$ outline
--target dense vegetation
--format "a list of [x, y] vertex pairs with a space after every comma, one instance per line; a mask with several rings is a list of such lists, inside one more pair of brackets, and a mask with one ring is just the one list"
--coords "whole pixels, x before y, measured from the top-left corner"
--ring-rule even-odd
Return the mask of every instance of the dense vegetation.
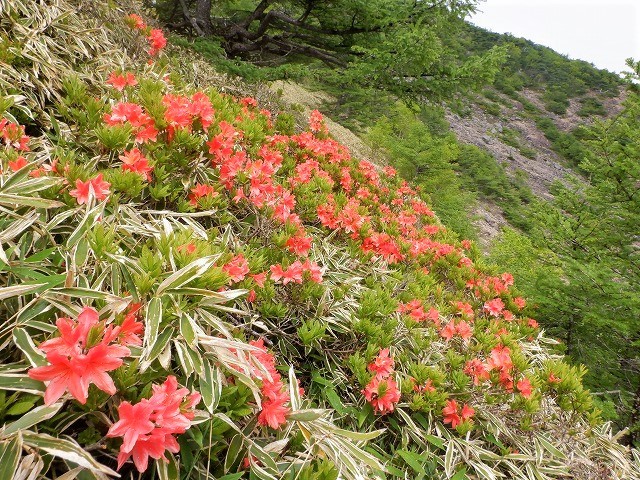
[[580, 96], [590, 92], [611, 96], [617, 96], [621, 78], [611, 72], [595, 68], [590, 63], [579, 60], [571, 60], [551, 49], [522, 38], [515, 37], [509, 34], [499, 34], [468, 24], [463, 35], [454, 38], [460, 49], [476, 54], [480, 54], [498, 46], [505, 46], [508, 51], [507, 60], [496, 76], [495, 87], [506, 94], [511, 94], [525, 88], [544, 89], [544, 99], [549, 111], [556, 113], [564, 113], [568, 104], [568, 99]]
[[[401, 102], [374, 126], [384, 147], [398, 157], [398, 166], [430, 189], [429, 196], [394, 170], [352, 158], [347, 149], [329, 136], [322, 114], [314, 110], [303, 129], [296, 129], [291, 112], [269, 110], [254, 97], [220, 92], [233, 86], [187, 52], [175, 49], [165, 55], [165, 35], [137, 15], [103, 4], [18, 1], [0, 15], [0, 138], [0, 243], [0, 344], [0, 478], [106, 478], [119, 472], [125, 478], [253, 479], [476, 478], [630, 478], [640, 475], [637, 452], [619, 445], [582, 384], [584, 369], [567, 364], [540, 330], [511, 276], [485, 264], [477, 246], [443, 226], [426, 201], [438, 198], [439, 184], [417, 170], [433, 168], [434, 174], [456, 186], [439, 200], [464, 192], [451, 174], [457, 162], [474, 169], [486, 196], [509, 189], [522, 200], [527, 196], [498, 169], [480, 169], [487, 156], [457, 144], [446, 132], [424, 131], [424, 122], [440, 123], [431, 110], [413, 110]], [[622, 239], [632, 229], [629, 221], [615, 225]], [[579, 193], [595, 199], [606, 194], [605, 181], [600, 190]]]
[[[475, 238], [476, 232], [468, 220], [478, 200], [487, 200], [498, 207], [515, 230], [506, 232], [495, 249], [492, 259], [512, 270], [525, 292], [536, 300], [538, 318], [552, 334], [566, 342], [565, 350], [576, 362], [588, 365], [587, 385], [596, 391], [607, 418], [614, 419], [620, 429], [636, 422], [635, 403], [638, 379], [634, 348], [620, 345], [635, 345], [632, 323], [636, 295], [632, 289], [622, 294], [623, 308], [590, 309], [593, 300], [612, 293], [603, 283], [587, 274], [588, 268], [575, 269], [575, 276], [583, 279], [569, 294], [556, 286], [567, 282], [563, 269], [572, 269], [554, 257], [567, 228], [546, 218], [550, 211], [569, 213], [561, 204], [532, 203], [534, 197], [526, 185], [526, 176], [510, 174], [488, 154], [475, 147], [461, 144], [448, 130], [441, 108], [415, 95], [398, 99], [393, 88], [372, 88], [325, 66], [297, 57], [275, 67], [261, 67], [226, 57], [214, 38], [201, 37], [192, 41], [179, 38], [178, 42], [200, 51], [218, 68], [238, 74], [253, 81], [277, 78], [292, 78], [308, 87], [330, 93], [336, 100], [324, 106], [335, 119], [366, 136], [379, 153], [406, 177], [419, 182], [432, 201], [434, 210], [448, 227], [468, 238]], [[576, 172], [579, 185], [592, 176], [585, 160], [593, 157], [592, 137], [604, 134], [579, 126], [571, 131], [560, 130], [554, 119], [565, 114], [570, 101], [578, 102], [577, 115], [591, 120], [606, 114], [604, 104], [608, 98], [619, 94], [623, 83], [617, 75], [595, 68], [586, 62], [570, 60], [548, 48], [508, 35], [499, 35], [455, 21], [449, 33], [439, 32], [439, 42], [460, 57], [471, 55], [481, 57], [498, 45], [509, 54], [499, 70], [488, 68], [486, 76], [480, 77], [471, 90], [493, 78], [492, 87], [483, 89], [480, 96], [466, 97], [490, 114], [502, 119], [502, 110], [519, 103], [523, 108], [519, 115], [534, 122], [566, 165]], [[534, 158], [537, 152], [522, 143], [517, 132], [505, 126], [499, 138], [527, 157]], [[448, 106], [464, 113], [466, 100], [457, 100], [447, 91]], [[525, 90], [539, 96], [542, 107], [527, 100]], [[601, 336], [600, 324], [614, 329], [611, 335]], [[616, 244], [599, 244], [607, 256], [609, 249], [618, 250]], [[530, 260], [530, 264], [520, 261], [518, 255]], [[566, 193], [560, 185], [555, 194]], [[547, 230], [553, 224], [559, 231]]]
[[536, 204], [529, 210], [531, 221], [529, 239], [514, 231], [506, 232], [493, 254], [497, 261], [518, 271], [515, 275], [523, 280], [523, 288], [537, 300], [542, 317], [557, 320], [548, 322], [551, 331], [563, 340], [568, 354], [591, 367], [587, 381], [601, 392], [601, 398], [608, 401], [612, 416], [618, 414], [620, 427], [631, 426], [628, 436], [634, 443], [639, 440], [640, 372], [637, 319], [640, 312], [638, 265], [637, 225], [640, 206], [638, 196], [640, 156], [638, 130], [640, 99], [635, 89], [629, 95], [622, 112], [615, 118], [586, 129], [583, 134], [585, 154], [579, 166], [588, 178], [576, 178], [569, 183], [556, 185], [553, 202]]
[[501, 48], [490, 49], [480, 55], [459, 56], [451, 55], [443, 39], [465, 26], [461, 20], [475, 7], [475, 0], [427, 0], [418, 2], [403, 0], [341, 0], [330, 2], [311, 0], [226, 0], [216, 2], [212, 11], [212, 0], [162, 0], [158, 2], [149, 2], [168, 25], [179, 31], [190, 30], [201, 38], [214, 40], [228, 57], [249, 60], [262, 65], [294, 60], [304, 62], [315, 59], [333, 68], [324, 72], [346, 83], [372, 88], [382, 88], [401, 95], [441, 97], [472, 88], [490, 78], [502, 52]]

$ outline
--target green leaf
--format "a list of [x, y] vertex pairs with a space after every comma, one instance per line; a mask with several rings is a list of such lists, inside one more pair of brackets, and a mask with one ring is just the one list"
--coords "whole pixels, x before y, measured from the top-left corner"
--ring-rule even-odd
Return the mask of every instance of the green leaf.
[[156, 293], [157, 296], [161, 296], [166, 290], [178, 288], [182, 287], [205, 273], [213, 266], [215, 262], [220, 256], [219, 254], [199, 258], [167, 277], [158, 287]]
[[546, 450], [553, 455], [563, 460], [566, 460], [566, 455], [552, 444], [547, 438], [540, 434], [536, 436], [536, 438], [544, 448]]
[[7, 425], [4, 430], [4, 434], [7, 435], [17, 432], [17, 431], [27, 429], [54, 416], [61, 408], [64, 402], [58, 402], [48, 406], [43, 405], [36, 408], [22, 416], [21, 418]]
[[26, 284], [16, 285], [5, 287], [0, 287], [0, 300], [5, 300], [5, 299], [17, 296], [24, 295], [35, 292], [41, 287], [47, 285], [42, 283], [37, 284]]
[[178, 461], [173, 454], [169, 452], [165, 452], [165, 455], [168, 461], [167, 463], [163, 460], [156, 460], [156, 469], [158, 474], [159, 480], [175, 480], [180, 478], [180, 466]]
[[[141, 367], [143, 371], [142, 364], [149, 364], [162, 352], [154, 348], [158, 338], [159, 330], [162, 320], [163, 309], [161, 299], [157, 297], [153, 297], [148, 303], [145, 316], [145, 329], [143, 343], [144, 349], [140, 359]], [[151, 354], [157, 351], [156, 355], [152, 356]]]
[[307, 409], [303, 410], [298, 410], [291, 413], [287, 416], [287, 420], [303, 422], [307, 422], [315, 420], [324, 416], [327, 412], [326, 410], [318, 409]]
[[84, 237], [86, 233], [96, 222], [99, 217], [103, 215], [105, 203], [102, 202], [87, 211], [76, 228], [68, 238], [66, 242], [66, 247], [70, 250], [75, 247], [80, 240]]
[[174, 328], [168, 327], [161, 332], [152, 348], [151, 349], [148, 354], [146, 354], [144, 358], [141, 355], [140, 365], [140, 369], [143, 373], [151, 364], [164, 350], [167, 345], [170, 341], [174, 333]]
[[6, 373], [2, 373], [0, 376], [0, 389], [5, 390], [21, 391], [23, 392], [35, 394], [42, 394], [45, 389], [43, 382], [31, 379], [26, 374]]
[[14, 343], [25, 355], [33, 367], [42, 366], [47, 365], [47, 360], [40, 350], [37, 349], [32, 339], [25, 329], [17, 327], [12, 330]]
[[227, 472], [232, 469], [238, 464], [239, 464], [239, 460], [242, 454], [243, 441], [243, 436], [240, 434], [235, 434], [231, 440], [225, 459], [224, 466], [224, 470]]
[[193, 321], [187, 314], [183, 313], [180, 319], [180, 332], [184, 340], [191, 346], [195, 346], [197, 343], [197, 338], [195, 328]]
[[455, 445], [454, 441], [450, 441], [447, 447], [445, 455], [444, 464], [445, 473], [448, 477], [452, 475], [453, 471], [455, 456]]
[[334, 389], [330, 388], [326, 388], [323, 392], [325, 396], [331, 405], [339, 414], [344, 414], [345, 408], [340, 399], [340, 398]]
[[238, 473], [228, 474], [221, 477], [218, 477], [218, 480], [237, 480], [241, 479], [244, 475], [244, 472], [242, 472]]
[[120, 303], [125, 305], [129, 303], [129, 300], [109, 293], [94, 289], [77, 287], [66, 287], [62, 288], [55, 288], [50, 291], [65, 296], [77, 298], [89, 298], [104, 301], [110, 303]]
[[205, 406], [210, 413], [213, 413], [217, 407], [222, 393], [222, 387], [221, 374], [218, 368], [209, 361], [210, 360], [204, 359], [204, 378], [200, 378], [200, 393]]
[[4, 441], [0, 441], [0, 478], [9, 480], [13, 478], [15, 472], [18, 466], [19, 461], [22, 448], [22, 438], [19, 434], [12, 439]]
[[31, 399], [33, 400], [28, 400], [20, 401], [13, 403], [9, 409], [7, 410], [6, 414], [10, 416], [21, 415], [27, 412], [32, 409], [35, 404], [36, 399]]
[[36, 197], [32, 197], [12, 194], [0, 193], [0, 204], [13, 207], [20, 206], [29, 206], [37, 208], [55, 208], [63, 206], [63, 203], [53, 200]]
[[37, 448], [52, 455], [63, 459], [95, 472], [107, 474], [107, 475], [118, 476], [117, 472], [114, 471], [108, 467], [99, 463], [78, 444], [74, 441], [61, 438], [57, 438], [49, 435], [30, 431], [23, 431], [22, 434], [24, 443], [32, 447]]
[[427, 475], [422, 464], [424, 458], [420, 455], [416, 453], [401, 449], [396, 451], [397, 454], [401, 456], [404, 461], [416, 472], [422, 475]]
[[468, 478], [466, 475], [467, 470], [465, 469], [467, 468], [463, 468], [457, 472], [456, 473], [452, 478], [451, 476], [451, 480], [467, 480]]
[[424, 435], [424, 437], [428, 442], [437, 447], [440, 449], [444, 449], [444, 440], [440, 438], [430, 434], [428, 434]]

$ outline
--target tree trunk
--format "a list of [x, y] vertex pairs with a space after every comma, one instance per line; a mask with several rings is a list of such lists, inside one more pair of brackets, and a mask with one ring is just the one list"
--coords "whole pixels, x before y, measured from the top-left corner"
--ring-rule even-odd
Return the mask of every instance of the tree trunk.
[[213, 34], [213, 26], [211, 20], [211, 8], [212, 0], [197, 0], [196, 3], [195, 19], [202, 31], [205, 36], [209, 36]]

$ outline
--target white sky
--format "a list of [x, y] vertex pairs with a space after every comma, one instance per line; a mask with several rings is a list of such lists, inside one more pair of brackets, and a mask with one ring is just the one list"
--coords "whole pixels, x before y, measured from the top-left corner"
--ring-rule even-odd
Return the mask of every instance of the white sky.
[[625, 70], [625, 58], [633, 57], [636, 61], [640, 60], [640, 0], [483, 0], [478, 6], [478, 12], [469, 19], [473, 24], [498, 33], [510, 33], [517, 37], [523, 37], [553, 49], [572, 58], [585, 60], [594, 64], [598, 67], [618, 72]]

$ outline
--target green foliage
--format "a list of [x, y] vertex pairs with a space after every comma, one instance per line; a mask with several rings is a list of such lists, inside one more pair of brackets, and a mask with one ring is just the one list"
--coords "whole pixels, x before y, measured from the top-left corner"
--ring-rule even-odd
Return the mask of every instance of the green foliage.
[[[226, 0], [215, 4], [215, 14], [208, 16], [197, 11], [191, 13], [202, 25], [211, 24], [211, 34], [191, 41], [177, 40], [181, 44], [193, 47], [225, 72], [236, 74], [253, 81], [277, 78], [304, 78], [310, 70], [338, 88], [355, 85], [368, 89], [382, 89], [407, 98], [415, 94], [433, 99], [445, 98], [456, 92], [468, 91], [485, 84], [492, 79], [504, 57], [504, 49], [497, 47], [491, 51], [466, 57], [451, 55], [448, 46], [450, 37], [464, 26], [463, 20], [475, 7], [475, 0], [407, 2], [403, 0], [377, 0], [366, 2], [355, 0], [342, 0], [335, 2], [312, 2], [304, 4], [294, 1], [261, 2], [248, 0], [240, 2]], [[183, 15], [183, 5], [176, 0], [165, 0], [151, 4], [168, 25], [175, 25]], [[240, 58], [271, 68], [258, 68], [248, 63], [240, 62], [236, 58]]]
[[588, 117], [596, 115], [601, 116], [606, 116], [606, 111], [601, 101], [596, 98], [591, 97], [587, 97], [580, 100], [581, 106], [577, 113], [580, 117]]
[[[564, 364], [545, 347], [547, 340], [529, 317], [508, 276], [486, 270], [472, 245], [443, 227], [413, 186], [388, 169], [351, 158], [345, 148], [328, 136], [316, 111], [307, 130], [286, 135], [276, 130], [255, 100], [194, 88], [190, 76], [166, 78], [171, 60], [128, 64], [138, 81], [121, 92], [109, 84], [84, 79], [82, 65], [77, 76], [25, 121], [29, 137], [16, 125], [2, 122], [0, 190], [0, 416], [0, 477], [6, 478], [103, 478], [120, 474], [123, 478], [317, 479], [506, 477], [588, 478], [595, 469], [626, 479], [638, 473], [627, 452], [599, 421], [581, 381], [584, 371]], [[397, 148], [404, 169], [432, 168], [441, 185], [425, 174], [421, 180], [437, 194], [455, 179], [460, 147], [445, 130], [439, 112], [418, 112], [398, 103], [393, 118], [383, 118], [377, 127], [387, 148]], [[59, 1], [55, 4], [11, 2], [11, 18], [0, 17], [0, 31], [18, 24], [17, 38], [58, 35], [46, 27], [57, 14], [75, 25], [98, 25], [101, 20]], [[139, 448], [152, 440], [145, 435], [158, 435], [149, 465], [137, 449], [131, 463], [127, 443]], [[106, 121], [132, 124], [128, 136], [103, 130]], [[154, 139], [138, 139], [141, 118], [154, 129]], [[118, 110], [134, 118], [96, 120], [92, 116]], [[0, 97], [8, 120], [23, 110]], [[103, 22], [116, 38], [125, 21]], [[574, 473], [569, 458], [592, 468]], [[86, 40], [93, 32], [83, 27], [73, 32]], [[484, 175], [481, 156], [470, 164]], [[117, 48], [123, 53], [131, 46], [122, 39]], [[289, 117], [283, 117], [282, 127], [294, 129]], [[507, 183], [486, 188], [499, 194]], [[105, 71], [123, 68], [115, 60]], [[11, 88], [31, 89], [29, 82]]]
[[[631, 93], [621, 114], [613, 119], [583, 130], [582, 160], [580, 167], [587, 177], [554, 187], [555, 199], [550, 203], [538, 202], [531, 211], [532, 236], [528, 238], [511, 231], [505, 233], [493, 253], [493, 260], [512, 269], [522, 288], [535, 301], [539, 317], [552, 334], [562, 339], [567, 353], [577, 361], [587, 365], [586, 384], [601, 392], [605, 414], [625, 427], [635, 415], [633, 404], [640, 381], [638, 359], [636, 318], [640, 313], [637, 270], [634, 266], [637, 259], [637, 226], [640, 210], [635, 193], [640, 178], [637, 118], [640, 102], [637, 93]], [[634, 424], [628, 438], [637, 443], [637, 430]], [[611, 412], [611, 400], [617, 404], [617, 412]]]
[[462, 236], [471, 237], [475, 234], [468, 221], [470, 209], [474, 201], [472, 194], [464, 191], [453, 165], [460, 155], [460, 147], [452, 134], [441, 136], [433, 135], [428, 126], [419, 120], [417, 113], [401, 103], [397, 103], [393, 111], [387, 112], [387, 116], [382, 117], [369, 131], [368, 137], [374, 147], [384, 149], [394, 166], [398, 168], [403, 177], [410, 178], [421, 186], [436, 207], [436, 211], [444, 223]]
[[566, 113], [567, 108], [569, 105], [569, 99], [566, 92], [557, 88], [550, 88], [545, 90], [542, 96], [542, 99], [545, 105], [545, 108], [549, 111], [561, 115]]
[[540, 116], [536, 116], [536, 126], [543, 132], [545, 136], [551, 143], [553, 150], [569, 161], [569, 165], [579, 170], [582, 161], [587, 153], [587, 149], [573, 133], [566, 133], [559, 130], [551, 118]]
[[546, 99], [550, 107], [556, 109], [558, 113], [564, 113], [567, 103], [567, 99], [582, 95], [590, 90], [605, 96], [617, 96], [622, 83], [616, 74], [596, 68], [587, 62], [578, 60], [571, 60], [547, 47], [542, 46], [525, 39], [506, 34], [493, 33], [478, 27], [467, 24], [463, 37], [459, 40], [462, 49], [476, 53], [486, 52], [497, 45], [507, 48], [508, 59], [496, 76], [495, 87], [507, 95], [512, 95], [524, 88], [544, 88]]

